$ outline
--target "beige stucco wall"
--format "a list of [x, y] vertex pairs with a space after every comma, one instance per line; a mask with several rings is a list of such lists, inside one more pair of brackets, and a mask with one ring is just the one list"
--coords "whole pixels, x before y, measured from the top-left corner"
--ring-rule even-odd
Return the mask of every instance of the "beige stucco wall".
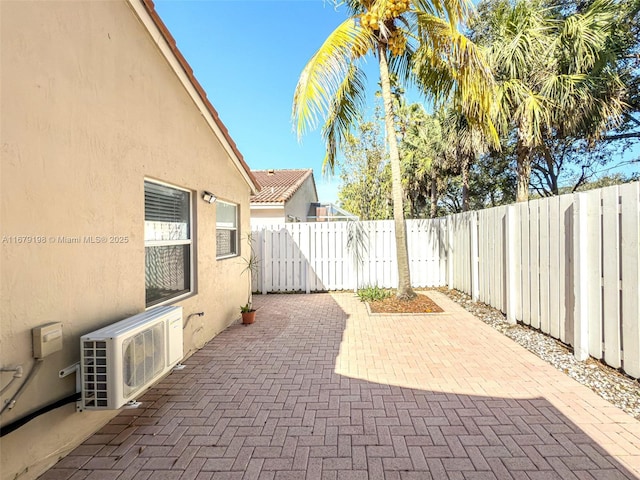
[[[2, 147], [0, 230], [1, 301], [0, 367], [22, 365], [26, 373], [33, 366], [31, 328], [50, 322], [63, 322], [64, 349], [48, 357], [13, 409], [1, 414], [3, 426], [35, 409], [75, 392], [75, 376], [59, 379], [56, 372], [79, 360], [79, 336], [145, 310], [144, 203], [144, 178], [158, 179], [192, 191], [195, 224], [196, 294], [176, 303], [184, 307], [184, 315], [204, 311], [206, 316], [192, 318], [184, 332], [184, 352], [191, 352], [239, 317], [238, 306], [246, 302], [247, 280], [241, 259], [215, 260], [215, 207], [200, 200], [202, 190], [213, 191], [219, 198], [241, 204], [241, 231], [246, 234], [249, 226], [249, 187], [128, 3], [121, 1], [87, 2], [0, 2], [1, 94], [0, 143]], [[34, 478], [106, 422], [114, 413], [76, 412], [73, 403], [41, 416], [0, 440], [1, 478]], [[85, 244], [63, 244], [51, 240], [63, 236], [97, 236], [129, 238], [127, 243]], [[18, 235], [43, 237], [44, 243], [14, 243]], [[12, 374], [2, 373], [0, 385], [5, 386]], [[14, 393], [13, 385], [1, 401]]]
[[251, 228], [259, 228], [260, 226], [277, 224], [281, 223], [285, 223], [285, 212], [284, 205], [280, 206], [268, 208], [262, 206], [251, 208], [250, 214], [251, 216]]
[[307, 216], [309, 207], [309, 203], [318, 201], [316, 191], [311, 176], [309, 176], [289, 200], [286, 204], [285, 209], [285, 216], [287, 219], [289, 215], [299, 219], [303, 222], [307, 220]]

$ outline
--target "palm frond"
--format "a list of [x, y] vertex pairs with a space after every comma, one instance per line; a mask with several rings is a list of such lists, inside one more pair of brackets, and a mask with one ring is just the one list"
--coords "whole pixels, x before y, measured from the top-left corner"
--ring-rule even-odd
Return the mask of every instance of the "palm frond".
[[333, 172], [337, 150], [348, 137], [351, 127], [359, 117], [365, 103], [365, 95], [366, 85], [364, 72], [355, 65], [351, 64], [341, 84], [333, 96], [327, 114], [326, 120], [321, 133], [326, 143], [326, 154], [323, 164], [323, 172]]
[[593, 68], [603, 54], [612, 29], [615, 25], [614, 19], [618, 12], [618, 6], [611, 0], [596, 0], [583, 12], [577, 13], [567, 18], [558, 37], [557, 48], [563, 53], [563, 57], [567, 63], [569, 73], [575, 73], [584, 72]]
[[361, 13], [371, 8], [375, 0], [341, 0], [341, 3], [346, 4], [347, 8], [351, 15], [356, 15]]
[[367, 49], [373, 44], [368, 32], [359, 26], [354, 18], [350, 18], [337, 27], [329, 36], [303, 69], [294, 93], [292, 112], [292, 120], [299, 138], [308, 130], [316, 128], [320, 118], [332, 108], [332, 98], [341, 87], [344, 79], [350, 70], [350, 66], [354, 58], [354, 47]]
[[415, 13], [417, 24], [417, 34], [420, 40], [420, 45], [415, 54], [415, 72], [420, 84], [424, 89], [424, 93], [438, 103], [449, 97], [455, 82], [455, 74], [453, 66], [449, 61], [450, 57], [450, 44], [446, 39], [451, 37], [451, 27], [446, 21], [439, 17], [423, 11]]
[[461, 23], [465, 23], [475, 11], [474, 3], [469, 0], [413, 0], [416, 10], [426, 13], [426, 14], [442, 18], [447, 18], [449, 25], [455, 28]]
[[544, 131], [548, 131], [551, 127], [550, 109], [547, 103], [548, 99], [538, 93], [527, 90], [523, 99], [516, 109], [514, 115], [519, 132], [519, 136], [527, 146], [532, 148], [542, 144], [542, 135]]
[[589, 77], [585, 74], [551, 74], [546, 77], [540, 89], [540, 94], [549, 99], [553, 107], [564, 116], [568, 114], [569, 110], [576, 104], [589, 101], [588, 91], [586, 82]]
[[498, 80], [531, 76], [541, 69], [548, 71], [555, 61], [553, 39], [553, 30], [557, 28], [556, 21], [549, 16], [550, 10], [545, 8], [537, 1], [519, 1], [511, 8], [499, 9], [492, 24], [495, 31], [491, 36], [491, 41], [488, 46], [487, 57], [491, 59], [491, 66]]
[[438, 104], [451, 97], [457, 106], [471, 122], [482, 128], [497, 149], [499, 145], [498, 134], [491, 117], [494, 92], [493, 76], [482, 51], [462, 33], [442, 19], [425, 13], [418, 13], [417, 16], [422, 39], [421, 46], [416, 55], [416, 72], [421, 84], [430, 90], [429, 94]]

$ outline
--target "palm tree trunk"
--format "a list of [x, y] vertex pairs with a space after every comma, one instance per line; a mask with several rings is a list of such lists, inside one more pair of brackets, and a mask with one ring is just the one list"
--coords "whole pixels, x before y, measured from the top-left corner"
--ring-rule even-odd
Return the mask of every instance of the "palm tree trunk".
[[464, 154], [462, 160], [461, 170], [462, 182], [462, 211], [469, 211], [469, 169], [470, 163], [468, 154]]
[[525, 146], [523, 142], [519, 140], [516, 148], [517, 150], [517, 185], [516, 202], [526, 202], [529, 198], [529, 188], [531, 173], [531, 168], [530, 147]]
[[393, 108], [388, 66], [385, 45], [378, 43], [378, 54], [380, 73], [382, 95], [385, 113], [385, 123], [389, 149], [392, 174], [392, 186], [393, 212], [395, 228], [396, 247], [398, 274], [398, 286], [396, 294], [398, 298], [407, 300], [415, 297], [416, 295], [411, 286], [407, 244], [406, 228], [404, 216], [403, 201], [404, 196], [402, 187], [400, 161], [394, 122]]
[[556, 165], [553, 157], [548, 147], [545, 145], [543, 152], [545, 160], [547, 164], [547, 172], [548, 184], [549, 188], [553, 195], [559, 195], [558, 177], [560, 168], [556, 169]]
[[437, 178], [434, 172], [432, 174], [430, 190], [430, 218], [435, 218], [437, 213]]

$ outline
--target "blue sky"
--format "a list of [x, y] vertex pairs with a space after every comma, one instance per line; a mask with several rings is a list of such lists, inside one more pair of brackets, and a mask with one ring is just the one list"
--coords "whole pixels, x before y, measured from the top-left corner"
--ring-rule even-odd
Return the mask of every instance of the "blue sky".
[[[250, 167], [254, 169], [313, 168], [320, 201], [337, 201], [338, 177], [324, 178], [321, 172], [324, 150], [319, 129], [309, 132], [299, 143], [290, 119], [292, 99], [296, 83], [303, 67], [331, 31], [347, 17], [343, 8], [336, 12], [331, 4], [318, 0], [275, 1], [271, 0], [220, 0], [204, 1], [156, 0], [156, 9], [176, 40], [178, 47], [192, 67], [195, 74]], [[369, 75], [372, 101], [376, 85], [375, 75]]]

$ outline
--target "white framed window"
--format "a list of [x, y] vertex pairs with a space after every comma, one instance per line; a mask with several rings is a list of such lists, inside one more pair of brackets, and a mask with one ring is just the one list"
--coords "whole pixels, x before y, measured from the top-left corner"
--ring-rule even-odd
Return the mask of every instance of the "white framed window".
[[236, 204], [234, 204], [218, 200], [216, 204], [216, 257], [219, 259], [231, 257], [238, 255], [238, 209]]
[[144, 185], [145, 201], [145, 276], [146, 306], [150, 307], [191, 293], [193, 284], [193, 260], [191, 192], [174, 186], [145, 179]]

